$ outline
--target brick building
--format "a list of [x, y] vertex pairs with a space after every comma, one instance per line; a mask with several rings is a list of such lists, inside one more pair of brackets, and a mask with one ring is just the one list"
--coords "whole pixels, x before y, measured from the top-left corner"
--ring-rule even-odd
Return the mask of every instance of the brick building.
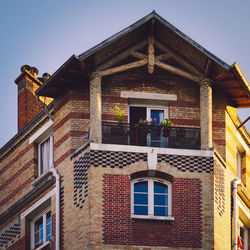
[[[16, 81], [18, 89], [18, 133], [0, 150], [0, 249], [143, 249], [219, 249], [236, 249], [242, 244], [242, 249], [248, 249], [250, 221], [250, 170], [249, 133], [236, 115], [237, 108], [250, 107], [250, 87], [237, 63], [230, 66], [206, 50], [154, 12], [89, 50], [78, 56], [72, 55], [51, 77], [44, 73], [42, 78], [37, 78], [38, 69], [24, 65]], [[115, 106], [121, 109], [119, 117], [123, 122], [114, 121]]]

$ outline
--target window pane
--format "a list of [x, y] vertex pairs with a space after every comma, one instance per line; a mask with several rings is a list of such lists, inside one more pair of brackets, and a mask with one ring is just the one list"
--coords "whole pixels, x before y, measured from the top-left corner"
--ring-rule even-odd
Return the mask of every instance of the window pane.
[[168, 192], [168, 186], [164, 184], [158, 182], [154, 182], [154, 193], [162, 193], [167, 194]]
[[134, 204], [148, 204], [148, 195], [146, 194], [141, 194], [135, 193], [134, 196]]
[[35, 247], [39, 246], [43, 244], [43, 217], [41, 217], [35, 221]]
[[52, 235], [51, 234], [51, 212], [48, 212], [46, 215], [46, 241], [52, 240], [51, 239]]
[[134, 192], [148, 192], [148, 182], [146, 181], [142, 182], [136, 183], [134, 185]]
[[155, 194], [154, 197], [154, 205], [168, 205], [168, 196], [164, 194], [162, 195]]
[[148, 215], [148, 207], [146, 206], [134, 206], [134, 214], [137, 215]]
[[40, 148], [41, 146], [40, 158], [41, 156], [40, 163], [41, 167], [41, 171], [40, 175], [41, 174], [45, 172], [49, 169], [50, 163], [50, 137], [42, 143], [41, 144]]
[[153, 122], [157, 125], [160, 125], [161, 121], [162, 122], [164, 115], [164, 111], [162, 110], [151, 110], [151, 118]]
[[154, 215], [157, 216], [167, 216], [168, 214], [168, 207], [154, 207]]

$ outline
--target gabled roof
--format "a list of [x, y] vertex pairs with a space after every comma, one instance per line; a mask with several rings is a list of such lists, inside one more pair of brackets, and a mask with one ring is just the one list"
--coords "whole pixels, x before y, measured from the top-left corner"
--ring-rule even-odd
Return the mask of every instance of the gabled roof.
[[[153, 11], [153, 12], [144, 17], [135, 23], [78, 56], [74, 55], [56, 71], [48, 81], [39, 88], [36, 92], [39, 96], [55, 97], [73, 84], [79, 84], [88, 83], [89, 74], [97, 69], [102, 65], [141, 41], [147, 39], [152, 21], [154, 19], [154, 37], [159, 43], [167, 46], [167, 48], [184, 60], [185, 60], [195, 69], [200, 72], [202, 76], [206, 77], [207, 68], [210, 64], [209, 76], [214, 82], [214, 88], [218, 87], [227, 93], [230, 101], [230, 105], [237, 107], [250, 107], [250, 89], [249, 84], [236, 63], [230, 66], [226, 63], [211, 53], [194, 41]], [[75, 81], [70, 81], [72, 77]]]

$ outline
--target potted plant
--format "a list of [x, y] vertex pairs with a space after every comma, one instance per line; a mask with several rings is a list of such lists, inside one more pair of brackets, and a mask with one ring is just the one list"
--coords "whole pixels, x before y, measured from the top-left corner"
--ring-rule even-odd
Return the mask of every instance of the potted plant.
[[117, 127], [112, 127], [111, 129], [111, 133], [114, 135], [122, 135], [124, 134], [124, 130], [122, 125], [125, 121], [125, 111], [116, 105], [115, 104], [114, 110], [115, 108], [115, 111], [113, 119], [118, 122]]
[[161, 127], [163, 127], [163, 136], [168, 137], [170, 134], [171, 128], [173, 127], [173, 123], [170, 118], [168, 118], [164, 119], [161, 123]]

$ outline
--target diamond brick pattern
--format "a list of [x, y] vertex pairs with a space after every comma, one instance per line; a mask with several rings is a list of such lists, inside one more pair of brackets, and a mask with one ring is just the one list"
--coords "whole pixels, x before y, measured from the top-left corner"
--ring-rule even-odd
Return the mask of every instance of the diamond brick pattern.
[[20, 238], [21, 229], [21, 225], [16, 223], [0, 235], [0, 245], [1, 249], [3, 248], [7, 248], [10, 242], [12, 245], [16, 239], [16, 238]]
[[224, 168], [220, 165], [218, 161], [215, 160], [214, 168], [215, 180], [215, 202], [217, 206], [217, 210], [218, 210], [220, 216], [224, 216], [223, 215], [225, 212], [225, 172]]
[[95, 166], [96, 167], [104, 167], [119, 168], [123, 168], [130, 165], [140, 161], [147, 161], [147, 154], [145, 153], [125, 152], [103, 151], [92, 150], [90, 154], [90, 158], [91, 164]]
[[76, 161], [74, 163], [74, 205], [77, 207], [82, 208], [87, 196], [88, 196], [88, 169], [90, 166], [90, 154], [91, 153], [87, 152]]
[[197, 172], [202, 173], [204, 172], [209, 173], [213, 171], [213, 158], [211, 157], [190, 156], [174, 155], [168, 155], [158, 154], [157, 159], [158, 163], [163, 162], [169, 163], [172, 166], [183, 172], [189, 171], [192, 172]]

